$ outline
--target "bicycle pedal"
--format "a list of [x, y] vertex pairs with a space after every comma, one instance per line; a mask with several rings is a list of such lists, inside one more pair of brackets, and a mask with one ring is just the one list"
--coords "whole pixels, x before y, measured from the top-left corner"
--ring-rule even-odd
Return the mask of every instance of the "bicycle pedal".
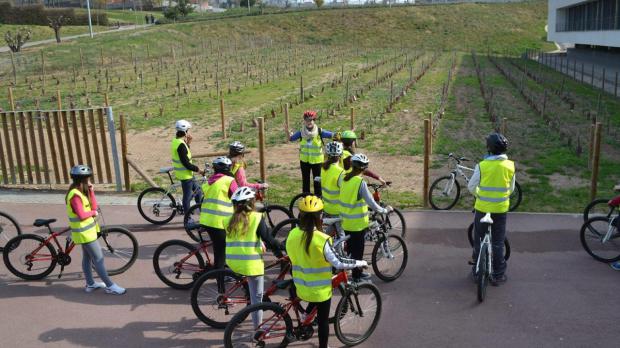
[[468, 261], [468, 265], [475, 265], [476, 263], [474, 261], [470, 260]]

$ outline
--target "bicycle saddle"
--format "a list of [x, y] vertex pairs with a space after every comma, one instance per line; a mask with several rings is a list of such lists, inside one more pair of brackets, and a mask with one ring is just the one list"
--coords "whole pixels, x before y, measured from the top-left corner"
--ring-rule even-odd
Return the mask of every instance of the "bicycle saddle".
[[57, 219], [36, 219], [33, 224], [33, 226], [37, 227], [48, 226], [53, 223], [57, 221]]
[[169, 173], [173, 171], [175, 169], [172, 167], [163, 167], [165, 168], [160, 168], [160, 173]]
[[276, 280], [273, 282], [276, 287], [281, 290], [283, 290], [287, 288], [291, 285], [293, 284], [293, 279], [289, 279], [285, 280]]
[[484, 217], [480, 220], [481, 223], [492, 224], [493, 224], [493, 219], [492, 221], [491, 215], [490, 213], [486, 213]]

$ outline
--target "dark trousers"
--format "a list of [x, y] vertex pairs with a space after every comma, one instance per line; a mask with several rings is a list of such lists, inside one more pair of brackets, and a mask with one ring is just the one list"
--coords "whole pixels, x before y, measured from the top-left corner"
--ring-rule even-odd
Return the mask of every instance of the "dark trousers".
[[[367, 229], [361, 231], [353, 232], [345, 230], [345, 234], [352, 236], [346, 241], [347, 249], [350, 254], [352, 259], [359, 260], [363, 260], [365, 244], [365, 239], [364, 239]], [[352, 275], [355, 280], [359, 279], [362, 272], [362, 268], [356, 268], [352, 270]]]
[[[321, 164], [311, 164], [306, 162], [300, 161], [300, 166], [302, 174], [302, 192], [310, 192], [310, 181], [312, 180], [314, 184], [314, 195], [321, 197], [321, 186], [320, 182], [314, 181], [314, 177], [320, 177], [321, 173]], [[310, 175], [312, 171], [312, 176]]]
[[[197, 205], [201, 202], [203, 198], [203, 194], [197, 182], [193, 178], [186, 180], [181, 180], [182, 189], [183, 193], [183, 197], [182, 201], [184, 213], [188, 212], [190, 208], [191, 199], [194, 198]], [[192, 198], [192, 192], [197, 189], [195, 196]]]
[[[493, 258], [492, 262], [493, 266], [493, 277], [497, 277], [502, 275], [506, 272], [507, 265], [504, 259], [504, 245], [506, 230], [507, 213], [496, 214], [492, 213], [491, 217], [493, 221], [491, 232], [491, 241], [493, 254]], [[476, 261], [480, 251], [480, 244], [488, 228], [488, 224], [483, 224], [479, 221], [486, 214], [476, 210], [474, 219], [474, 245], [473, 260]]]
[[311, 313], [315, 306], [317, 309], [318, 336], [319, 339], [319, 348], [328, 348], [329, 330], [329, 315], [331, 303], [331, 298], [325, 301], [317, 303], [311, 302], [307, 308], [307, 313]]
[[209, 227], [205, 227], [206, 231], [209, 235], [211, 241], [212, 241], [214, 260], [213, 259], [215, 269], [220, 269], [224, 268], [226, 259], [226, 234], [225, 230]]

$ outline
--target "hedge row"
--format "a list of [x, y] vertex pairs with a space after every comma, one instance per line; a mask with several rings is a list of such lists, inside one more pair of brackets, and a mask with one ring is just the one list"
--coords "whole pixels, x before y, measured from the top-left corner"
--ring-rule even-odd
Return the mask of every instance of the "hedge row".
[[[41, 4], [16, 7], [12, 7], [10, 3], [3, 2], [5, 3], [0, 3], [0, 23], [5, 24], [36, 25], [48, 25], [48, 17], [52, 18], [57, 17], [62, 15], [71, 20], [65, 25], [88, 25], [88, 16], [85, 14], [76, 14], [74, 10], [69, 8], [59, 9], [47, 9]], [[108, 25], [108, 20], [106, 13], [99, 13], [99, 25]]]

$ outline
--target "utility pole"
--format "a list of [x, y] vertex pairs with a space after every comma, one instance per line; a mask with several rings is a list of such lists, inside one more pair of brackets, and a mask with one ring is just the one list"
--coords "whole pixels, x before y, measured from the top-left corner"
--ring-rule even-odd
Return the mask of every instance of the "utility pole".
[[89, 29], [90, 37], [92, 38], [94, 37], [93, 33], [91, 15], [90, 4], [90, 0], [86, 0], [87, 6], [88, 17]]

